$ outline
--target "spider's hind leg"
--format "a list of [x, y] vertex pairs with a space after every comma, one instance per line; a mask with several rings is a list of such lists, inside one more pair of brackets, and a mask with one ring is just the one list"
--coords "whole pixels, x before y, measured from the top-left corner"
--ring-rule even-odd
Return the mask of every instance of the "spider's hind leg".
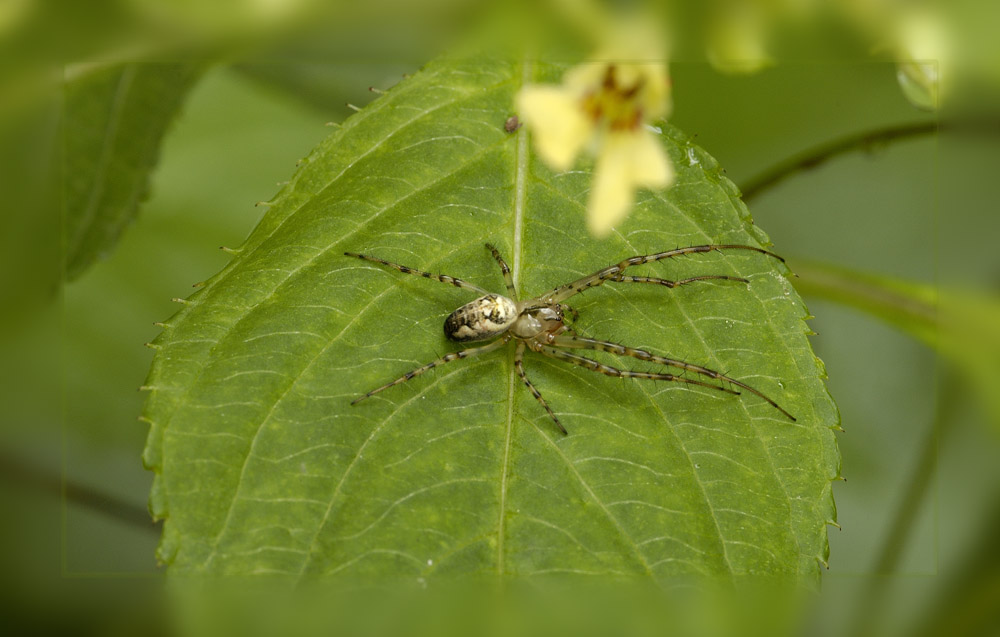
[[506, 334], [503, 338], [484, 346], [469, 348], [456, 352], [450, 353], [413, 370], [393, 381], [368, 392], [352, 401], [352, 406], [384, 390], [407, 381], [445, 363], [478, 355], [498, 349], [510, 340], [510, 336]]
[[[679, 360], [658, 356], [644, 350], [629, 347], [612, 342], [574, 336], [560, 335], [555, 337], [552, 344], [557, 347], [596, 350], [621, 355], [693, 372], [720, 381], [730, 383], [747, 391], [763, 399], [793, 422], [797, 419], [770, 398], [758, 390], [727, 375], [711, 369]], [[725, 390], [724, 388], [691, 380], [681, 382], [689, 382]], [[585, 366], [583, 363], [576, 363]]]
[[724, 387], [701, 381], [681, 377], [674, 374], [666, 373], [644, 372], [629, 370], [625, 370], [609, 366], [592, 359], [565, 351], [556, 347], [538, 344], [533, 347], [534, 351], [555, 359], [563, 360], [590, 370], [614, 377], [669, 381], [701, 386], [731, 394], [740, 395], [740, 392]]
[[461, 288], [475, 291], [480, 294], [489, 294], [488, 291], [466, 281], [447, 275], [430, 273], [392, 262], [376, 257], [368, 255], [350, 252], [344, 252], [345, 255], [379, 264], [393, 268], [403, 273], [420, 276], [426, 278], [435, 280]]

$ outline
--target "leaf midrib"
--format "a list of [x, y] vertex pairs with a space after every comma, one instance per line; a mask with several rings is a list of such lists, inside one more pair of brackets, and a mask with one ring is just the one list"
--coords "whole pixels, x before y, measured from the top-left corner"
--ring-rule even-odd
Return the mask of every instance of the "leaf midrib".
[[[515, 132], [518, 136], [517, 142], [515, 166], [514, 211], [514, 224], [512, 242], [512, 253], [511, 276], [514, 286], [514, 290], [518, 292], [519, 282], [524, 221], [524, 208], [528, 169], [529, 154], [527, 133], [523, 129]], [[497, 545], [497, 575], [502, 578], [505, 573], [504, 563], [507, 484], [508, 480], [514, 416], [514, 405], [517, 382], [514, 365], [510, 363], [508, 371], [508, 400], [505, 429], [504, 451], [501, 471], [500, 498], [498, 516]], [[527, 84], [532, 76], [533, 64], [526, 60], [521, 63], [520, 86]]]

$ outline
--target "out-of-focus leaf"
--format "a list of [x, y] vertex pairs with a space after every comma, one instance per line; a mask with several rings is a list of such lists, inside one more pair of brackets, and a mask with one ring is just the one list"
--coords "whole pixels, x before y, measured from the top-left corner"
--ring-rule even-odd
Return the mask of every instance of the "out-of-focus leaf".
[[986, 525], [965, 549], [955, 570], [946, 574], [946, 587], [941, 595], [937, 597], [913, 619], [910, 634], [920, 637], [929, 637], [944, 634], [968, 636], [996, 634], [1000, 628], [1000, 552], [995, 539], [1000, 529], [1000, 508], [994, 501], [986, 519]]
[[162, 138], [205, 65], [192, 63], [128, 63], [105, 66], [74, 66], [66, 69], [64, 91], [64, 196], [65, 268], [67, 279], [75, 278], [97, 259], [111, 251], [129, 222], [134, 218], [141, 200], [146, 196], [151, 172], [156, 165]]
[[374, 97], [374, 91], [370, 91], [369, 87], [380, 89], [388, 88], [401, 80], [406, 72], [412, 71], [415, 67], [397, 63], [364, 63], [348, 64], [310, 63], [299, 61], [270, 61], [263, 63], [247, 63], [239, 65], [235, 68], [258, 81], [282, 90], [322, 109], [334, 120], [349, 116], [353, 111], [348, 104], [358, 107], [364, 105]]
[[[156, 340], [145, 418], [152, 425], [144, 460], [156, 474], [150, 508], [166, 521], [160, 554], [175, 576], [277, 574], [294, 580], [335, 577], [399, 578], [422, 583], [459, 574], [514, 575], [538, 581], [572, 575], [640, 575], [666, 588], [693, 575], [777, 574], [812, 584], [827, 553], [826, 524], [835, 518], [830, 482], [838, 476], [837, 411], [823, 384], [823, 369], [808, 345], [805, 308], [774, 259], [744, 250], [700, 255], [649, 266], [643, 273], [673, 278], [715, 273], [748, 278], [750, 283], [704, 282], [671, 290], [658, 286], [608, 284], [573, 299], [579, 331], [724, 370], [774, 397], [799, 419], [792, 423], [761, 399], [668, 383], [618, 380], [528, 353], [526, 371], [570, 431], [563, 437], [514, 372], [511, 348], [445, 365], [351, 408], [351, 399], [457, 347], [443, 338], [441, 320], [475, 294], [345, 257], [344, 250], [368, 253], [503, 292], [501, 274], [482, 243], [492, 241], [509, 260], [520, 296], [529, 297], [634, 254], [703, 243], [767, 244], [715, 160], [670, 126], [660, 138], [678, 170], [677, 184], [667, 193], [643, 193], [628, 220], [604, 243], [586, 237], [583, 220], [591, 167], [555, 175], [534, 159], [525, 130], [504, 132], [516, 92], [526, 81], [554, 81], [559, 69], [494, 61], [441, 61], [402, 83], [354, 116], [312, 152], [228, 266], [193, 295]], [[608, 364], [648, 371], [650, 364], [606, 356]]]
[[926, 344], [935, 347], [939, 347], [938, 312], [938, 292], [933, 287], [886, 276], [859, 272], [839, 266], [796, 258], [793, 265], [796, 273], [795, 288], [804, 294], [817, 296], [855, 307], [875, 316], [909, 333]]
[[859, 272], [833, 265], [796, 259], [794, 266], [800, 278], [796, 280], [796, 288], [804, 294], [824, 298], [855, 307], [901, 329], [946, 357], [976, 390], [995, 424], [1000, 425], [1000, 394], [995, 390], [1000, 384], [1000, 297], [980, 292], [950, 288], [941, 288], [882, 275]]

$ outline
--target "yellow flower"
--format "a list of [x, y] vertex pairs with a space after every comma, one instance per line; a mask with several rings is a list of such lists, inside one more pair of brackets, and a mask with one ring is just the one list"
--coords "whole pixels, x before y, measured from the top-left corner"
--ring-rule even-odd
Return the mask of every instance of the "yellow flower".
[[647, 123], [667, 115], [669, 108], [669, 83], [666, 66], [662, 61], [635, 61], [636, 57], [601, 56], [597, 59], [626, 61], [605, 61], [582, 64], [566, 72], [561, 85], [528, 85], [516, 96], [519, 115], [532, 132], [535, 148], [541, 158], [555, 171], [568, 171], [581, 151], [586, 151], [596, 158], [595, 172], [588, 207], [587, 226], [592, 235], [603, 238], [626, 217], [632, 205], [634, 192], [638, 187], [661, 188], [669, 186], [674, 178], [673, 169], [661, 145]]
[[714, 10], [709, 21], [707, 34], [708, 58], [714, 68], [727, 73], [751, 73], [759, 71], [773, 62], [766, 49], [771, 18], [765, 11], [760, 2], [718, 2], [713, 5]]

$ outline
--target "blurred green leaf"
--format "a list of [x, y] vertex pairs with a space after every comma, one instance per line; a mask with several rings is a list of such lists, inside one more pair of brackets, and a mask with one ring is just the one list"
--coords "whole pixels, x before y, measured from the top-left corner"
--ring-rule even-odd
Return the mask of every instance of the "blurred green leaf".
[[[641, 575], [667, 587], [674, 576], [779, 573], [814, 583], [827, 551], [826, 524], [835, 518], [831, 487], [840, 467], [833, 431], [839, 418], [807, 339], [806, 310], [775, 259], [738, 251], [673, 260], [648, 269], [660, 277], [724, 274], [746, 277], [751, 283], [709, 282], [676, 289], [611, 283], [574, 299], [579, 331], [722, 369], [774, 397], [799, 419], [794, 423], [748, 392], [739, 397], [679, 384], [617, 380], [527, 353], [526, 371], [571, 432], [565, 438], [515, 375], [511, 348], [447, 365], [351, 408], [351, 399], [457, 347], [444, 339], [441, 320], [473, 294], [346, 257], [344, 250], [364, 252], [503, 291], [502, 278], [482, 243], [494, 242], [511, 263], [521, 296], [536, 294], [634, 254], [697, 243], [768, 243], [714, 160], [675, 129], [666, 127], [661, 140], [678, 169], [678, 183], [667, 193], [642, 193], [632, 215], [610, 241], [595, 242], [584, 234], [583, 213], [590, 183], [590, 167], [555, 176], [532, 157], [525, 131], [504, 132], [515, 92], [527, 80], [554, 80], [558, 69], [504, 63], [444, 61], [431, 65], [354, 116], [313, 151], [228, 266], [193, 295], [156, 340], [145, 419], [152, 425], [144, 460], [156, 475], [150, 502], [154, 514], [167, 519], [159, 554], [175, 574], [278, 574], [300, 579], [319, 576], [402, 577], [412, 582], [472, 573], [547, 578], [570, 574]], [[611, 359], [610, 364], [648, 370], [642, 362]]]
[[344, 119], [355, 111], [347, 104], [357, 107], [365, 106], [376, 94], [370, 87], [379, 90], [390, 87], [403, 78], [405, 73], [413, 70], [416, 66], [408, 66], [401, 63], [378, 63], [372, 62], [364, 64], [287, 62], [280, 60], [275, 62], [240, 64], [234, 68], [261, 83], [287, 93], [317, 107], [334, 119]]
[[996, 425], [1000, 427], [1000, 394], [995, 390], [1000, 384], [1000, 298], [985, 292], [946, 287], [942, 288], [883, 275], [860, 272], [830, 264], [796, 259], [793, 265], [800, 278], [796, 280], [796, 288], [804, 294], [825, 298], [857, 308], [897, 327], [938, 352], [956, 366], [957, 370], [975, 390]]
[[927, 285], [898, 279], [889, 276], [855, 271], [841, 266], [796, 258], [793, 263], [796, 274], [795, 288], [804, 294], [817, 296], [855, 307], [901, 329], [931, 347], [940, 347], [939, 339], [938, 294], [936, 289]]
[[205, 64], [196, 63], [129, 63], [104, 66], [73, 66], [66, 69], [64, 91], [64, 125], [63, 138], [65, 157], [64, 198], [65, 266], [67, 278], [74, 279], [95, 261], [111, 251], [147, 194], [150, 175], [158, 159], [162, 139]]

